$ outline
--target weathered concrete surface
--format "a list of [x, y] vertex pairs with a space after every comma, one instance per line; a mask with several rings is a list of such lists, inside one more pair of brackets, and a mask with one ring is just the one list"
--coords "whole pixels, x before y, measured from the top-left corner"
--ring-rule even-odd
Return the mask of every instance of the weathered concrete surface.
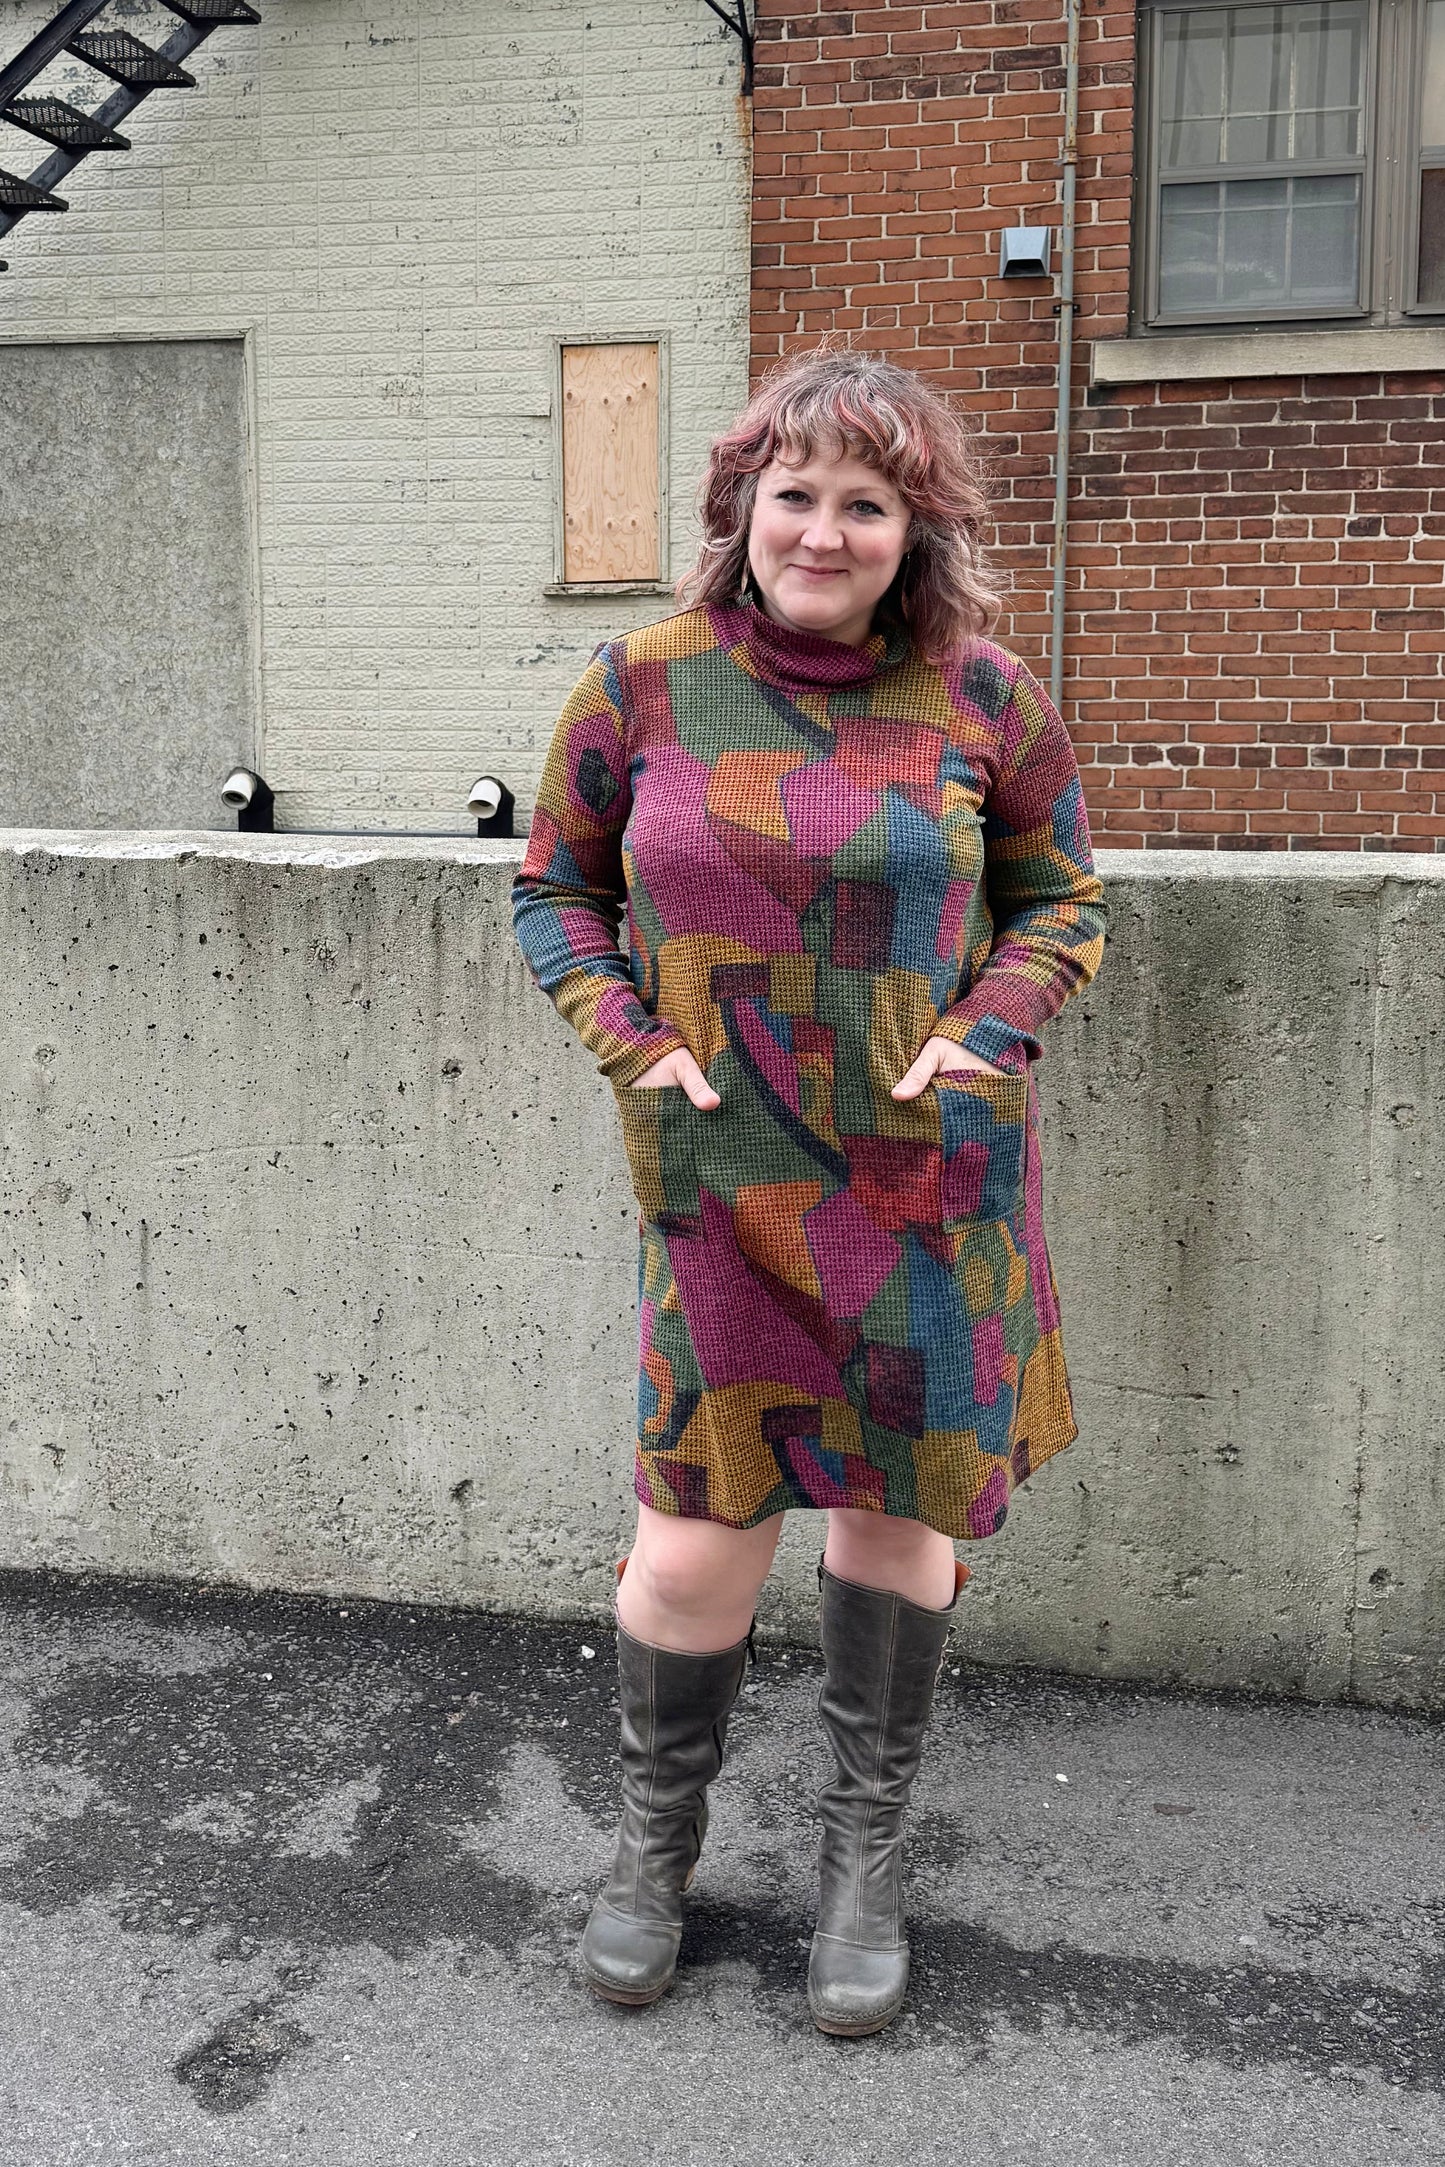
[[[15, 973], [6, 1015], [0, 1560], [582, 1615], [603, 1611], [629, 1525], [636, 1223], [605, 1083], [524, 976], [506, 904], [516, 845], [350, 839], [0, 836], [0, 930]], [[1445, 1705], [1445, 1509], [1437, 1431], [1445, 1245], [1437, 1140], [1445, 1123], [1445, 862], [1370, 856], [1274, 859], [1106, 852], [1111, 938], [1099, 980], [1053, 1024], [1041, 1077], [1049, 1218], [1082, 1436], [1020, 1495], [1002, 1538], [972, 1547], [975, 1645], [989, 1660], [1439, 1708]], [[764, 1612], [767, 1628], [807, 1636], [817, 1519], [796, 1514]]]
[[0, 823], [128, 828], [150, 824], [217, 828], [230, 823], [218, 795], [228, 769], [256, 758], [252, 641], [253, 556], [242, 341], [209, 339], [23, 345], [0, 340], [0, 530], [6, 541], [5, 602], [0, 631]]
[[1438, 1722], [1356, 1708], [1310, 1708], [985, 1670], [969, 1662], [975, 1614], [965, 1599], [908, 1839], [914, 1970], [908, 2010], [874, 2041], [827, 2041], [807, 2020], [802, 1990], [815, 1893], [813, 1795], [824, 1768], [813, 1655], [766, 1648], [737, 1709], [674, 1992], [652, 2011], [618, 2012], [592, 2000], [575, 1974], [576, 1935], [609, 1856], [616, 1791], [611, 1637], [442, 1612], [0, 1584], [0, 2157], [29, 2167], [266, 2162], [269, 2167], [778, 2167], [919, 2162], [921, 2167], [1315, 2167], [1339, 2159], [1425, 2167], [1445, 2162], [1445, 1738]]

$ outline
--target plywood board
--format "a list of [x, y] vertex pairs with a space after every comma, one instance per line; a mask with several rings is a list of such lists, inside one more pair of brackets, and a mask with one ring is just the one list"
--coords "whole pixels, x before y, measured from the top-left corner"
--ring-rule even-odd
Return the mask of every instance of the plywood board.
[[656, 344], [609, 343], [562, 348], [564, 579], [577, 582], [659, 578], [659, 356]]

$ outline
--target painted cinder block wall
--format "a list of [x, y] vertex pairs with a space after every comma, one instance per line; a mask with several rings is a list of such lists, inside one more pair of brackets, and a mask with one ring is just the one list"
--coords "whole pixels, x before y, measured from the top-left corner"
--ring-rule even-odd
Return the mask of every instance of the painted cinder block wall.
[[[4, 244], [0, 339], [15, 342], [244, 340], [249, 408], [259, 754], [284, 826], [467, 829], [466, 790], [489, 767], [512, 783], [524, 818], [559, 708], [598, 640], [665, 612], [668, 596], [554, 597], [553, 339], [665, 338], [669, 356], [668, 440], [673, 572], [691, 560], [692, 489], [711, 432], [746, 396], [750, 113], [739, 93], [738, 42], [698, 0], [298, 0], [261, 0], [261, 23], [218, 31], [195, 59], [196, 89], [152, 97], [127, 124], [132, 152], [85, 162], [66, 185], [69, 213], [25, 221]], [[0, 58], [9, 58], [54, 14], [54, 0], [0, 0]], [[43, 83], [87, 102], [98, 79], [63, 61]], [[24, 140], [0, 125], [0, 166], [29, 171]], [[140, 8], [125, 19], [157, 43], [175, 22]], [[97, 501], [96, 527], [117, 540], [116, 506]]]
[[[1091, 385], [1090, 346], [1127, 336], [1135, 74], [1134, 9], [1114, 2], [1084, 11], [1081, 40], [1076, 347], [1065, 694], [1096, 838], [1114, 846], [1445, 850], [1445, 719], [1438, 696], [1445, 636], [1445, 369]], [[835, 327], [934, 373], [982, 422], [997, 486], [997, 542], [1018, 583], [1003, 636], [1036, 667], [1047, 651], [1057, 333], [1052, 284], [997, 279], [998, 229], [1016, 222], [1059, 224], [1065, 22], [1058, 0], [959, 0], [959, 4], [862, 8], [769, 4], [760, 23], [756, 88], [752, 368]]]

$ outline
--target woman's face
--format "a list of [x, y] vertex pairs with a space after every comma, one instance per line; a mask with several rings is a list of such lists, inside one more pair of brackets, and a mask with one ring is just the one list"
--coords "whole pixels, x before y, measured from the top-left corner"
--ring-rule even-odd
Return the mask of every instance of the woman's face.
[[906, 543], [911, 516], [900, 495], [873, 466], [856, 457], [816, 454], [799, 466], [775, 458], [760, 474], [749, 535], [749, 561], [769, 616], [779, 623], [859, 646], [868, 637], [875, 605], [895, 577]]

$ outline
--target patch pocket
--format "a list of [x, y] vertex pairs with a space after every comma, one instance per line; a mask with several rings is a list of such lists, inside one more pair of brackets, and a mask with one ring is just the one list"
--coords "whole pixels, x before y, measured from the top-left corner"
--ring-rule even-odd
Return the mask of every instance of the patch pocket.
[[942, 1129], [942, 1216], [945, 1227], [1012, 1219], [1022, 1207], [1029, 1082], [1027, 1074], [989, 1074], [978, 1070], [957, 1069], [938, 1072], [933, 1079]]
[[678, 1220], [694, 1218], [699, 1210], [690, 1100], [680, 1085], [646, 1087], [614, 1086], [632, 1185], [644, 1223], [667, 1228]]

